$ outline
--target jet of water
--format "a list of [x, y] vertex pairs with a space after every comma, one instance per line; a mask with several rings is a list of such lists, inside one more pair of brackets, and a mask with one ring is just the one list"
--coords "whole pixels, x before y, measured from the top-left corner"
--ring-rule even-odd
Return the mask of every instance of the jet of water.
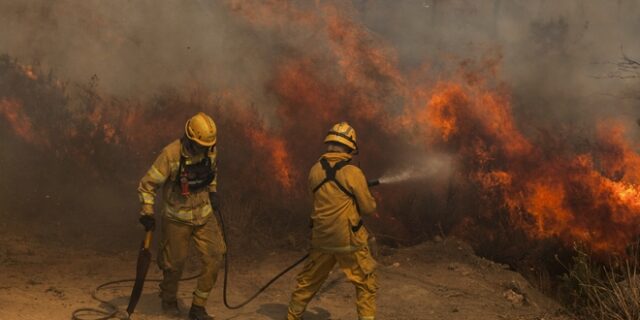
[[385, 184], [396, 183], [414, 180], [421, 180], [433, 178], [437, 176], [449, 175], [453, 167], [453, 162], [452, 157], [446, 154], [430, 154], [415, 160], [411, 166], [399, 168], [385, 173], [379, 180], [380, 184]]

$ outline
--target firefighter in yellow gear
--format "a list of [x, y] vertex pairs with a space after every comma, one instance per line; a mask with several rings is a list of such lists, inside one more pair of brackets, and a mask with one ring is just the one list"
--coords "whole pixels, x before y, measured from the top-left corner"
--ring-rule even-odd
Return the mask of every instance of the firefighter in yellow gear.
[[375, 300], [378, 287], [376, 277], [376, 263], [372, 257], [368, 245], [368, 233], [362, 222], [361, 216], [373, 213], [376, 208], [376, 202], [369, 190], [365, 176], [359, 168], [351, 164], [352, 155], [358, 152], [355, 130], [345, 121], [333, 126], [326, 137], [327, 151], [311, 169], [308, 180], [310, 190], [313, 194], [312, 234], [309, 258], [302, 271], [297, 277], [297, 285], [291, 297], [288, 309], [288, 320], [301, 320], [307, 305], [327, 278], [336, 263], [356, 289], [357, 308], [359, 320], [375, 320], [376, 308]]
[[160, 285], [160, 293], [163, 311], [176, 317], [180, 314], [177, 301], [178, 282], [182, 275], [189, 248], [189, 243], [192, 239], [200, 257], [203, 269], [197, 283], [189, 313], [189, 320], [209, 320], [213, 318], [206, 313], [205, 306], [208, 296], [214, 285], [225, 254], [226, 248], [218, 222], [213, 213], [218, 209], [217, 186], [216, 146], [217, 138], [217, 131], [214, 121], [205, 113], [198, 113], [186, 122], [184, 137], [174, 141], [165, 147], [139, 183], [138, 191], [142, 207], [140, 221], [148, 231], [155, 229], [154, 206], [157, 190], [162, 189], [162, 234], [157, 262], [163, 273], [163, 279]]

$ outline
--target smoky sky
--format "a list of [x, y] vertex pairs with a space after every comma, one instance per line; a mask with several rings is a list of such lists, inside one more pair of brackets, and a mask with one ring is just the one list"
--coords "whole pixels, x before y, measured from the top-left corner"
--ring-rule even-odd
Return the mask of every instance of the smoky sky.
[[623, 54], [636, 58], [640, 56], [640, 43], [635, 40], [640, 29], [640, 3], [636, 1], [499, 1], [433, 1], [364, 2], [360, 4], [362, 18], [368, 26], [396, 48], [403, 68], [409, 71], [425, 61], [434, 65], [436, 71], [453, 55], [463, 58], [477, 58], [488, 50], [496, 49], [502, 57], [499, 75], [513, 91], [515, 114], [525, 121], [539, 120], [562, 124], [611, 116], [624, 116], [632, 119], [638, 116], [638, 103], [637, 98], [638, 82], [634, 80], [622, 80], [609, 74], [616, 69], [614, 63], [620, 60]]
[[233, 86], [241, 86], [247, 88], [260, 88], [260, 79], [264, 77], [267, 60], [260, 57], [268, 56], [268, 40], [255, 36], [254, 32], [231, 17], [227, 9], [218, 1], [48, 1], [1, 1], [0, 6], [2, 14], [0, 33], [0, 51], [20, 60], [24, 63], [38, 63], [46, 70], [52, 70], [57, 76], [70, 81], [83, 82], [95, 75], [100, 79], [100, 88], [108, 93], [123, 96], [145, 95], [164, 86], [181, 86], [195, 81], [205, 83], [214, 88]]
[[[640, 57], [640, 43], [636, 40], [640, 27], [640, 4], [637, 0], [560, 1], [538, 0], [531, 1], [409, 0], [397, 1], [355, 0], [350, 3], [353, 17], [397, 54], [400, 70], [409, 73], [425, 64], [431, 65], [430, 72], [437, 73], [457, 59], [478, 59], [492, 51], [502, 57], [499, 78], [509, 85], [515, 98], [514, 107], [521, 117], [552, 121], [571, 122], [586, 115], [597, 117], [615, 115], [638, 117], [638, 99], [633, 94], [638, 82], [608, 76], [622, 56]], [[103, 1], [39, 0], [15, 1], [1, 0], [0, 5], [0, 51], [27, 63], [34, 63], [68, 81], [84, 82], [97, 74], [102, 91], [121, 96], [133, 96], [149, 94], [165, 86], [187, 86], [193, 82], [203, 83], [213, 89], [243, 88], [249, 97], [267, 112], [271, 104], [264, 87], [277, 60], [288, 50], [301, 52], [322, 50], [324, 43], [317, 41], [313, 31], [285, 27], [269, 29], [251, 25], [233, 11], [236, 5], [252, 6], [252, 2], [232, 1]], [[301, 1], [289, 4], [314, 11], [314, 1]]]

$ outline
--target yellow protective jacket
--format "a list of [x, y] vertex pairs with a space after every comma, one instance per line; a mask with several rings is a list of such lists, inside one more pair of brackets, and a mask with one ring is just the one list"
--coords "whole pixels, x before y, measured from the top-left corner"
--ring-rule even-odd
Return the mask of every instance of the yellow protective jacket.
[[[184, 148], [179, 140], [175, 140], [164, 148], [151, 167], [140, 181], [138, 189], [140, 200], [142, 204], [142, 214], [153, 214], [153, 206], [158, 188], [162, 187], [163, 209], [164, 216], [172, 220], [192, 225], [203, 225], [212, 213], [209, 196], [209, 192], [215, 192], [217, 185], [217, 175], [209, 185], [186, 196], [181, 194], [178, 173], [181, 154], [185, 157], [185, 165], [201, 162], [205, 155], [191, 156]], [[207, 154], [211, 161], [212, 171], [217, 172], [216, 161], [217, 152], [215, 146]]]
[[[319, 161], [311, 168], [308, 180], [310, 190], [313, 194], [313, 211], [311, 215], [312, 223], [312, 248], [334, 252], [352, 252], [367, 245], [368, 233], [365, 227], [361, 225], [361, 214], [372, 214], [376, 208], [376, 202], [369, 190], [366, 179], [361, 169], [353, 165], [347, 165], [336, 172], [336, 180], [354, 197], [350, 196], [341, 190], [335, 182], [326, 182], [314, 192], [318, 185], [322, 183], [326, 177], [325, 171]], [[341, 160], [351, 160], [350, 154], [329, 152], [324, 154], [321, 158], [326, 158], [332, 167]], [[358, 230], [354, 230], [358, 225], [362, 226]]]

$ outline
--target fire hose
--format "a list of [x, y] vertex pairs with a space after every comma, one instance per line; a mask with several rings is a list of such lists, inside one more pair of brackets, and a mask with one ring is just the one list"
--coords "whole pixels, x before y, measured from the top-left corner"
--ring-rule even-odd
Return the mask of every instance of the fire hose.
[[[224, 260], [225, 261], [224, 265], [225, 273], [224, 271], [223, 290], [223, 302], [226, 308], [233, 310], [241, 308], [249, 303], [259, 296], [262, 293], [272, 284], [284, 275], [307, 259], [310, 255], [308, 253], [299, 259], [294, 263], [282, 271], [270, 280], [251, 296], [247, 299], [241, 303], [235, 305], [231, 305], [228, 301], [228, 278], [229, 262], [228, 253]], [[222, 213], [218, 211], [219, 213], [220, 221], [224, 242], [227, 243], [226, 230]]]
[[[77, 309], [72, 312], [72, 320], [106, 320], [115, 319], [128, 320], [133, 312], [130, 301], [129, 310], [126, 312], [122, 311], [111, 302], [101, 299], [97, 295], [100, 290], [107, 288], [112, 285], [131, 282], [135, 282], [141, 279], [126, 279], [111, 281], [101, 284], [92, 291], [91, 297], [95, 300], [107, 306], [106, 310], [86, 307]], [[224, 260], [223, 301], [226, 308], [233, 310], [241, 308], [248, 304], [256, 298], [275, 282], [294, 268], [299, 265], [309, 257], [308, 253], [286, 268], [270, 280], [251, 296], [241, 303], [235, 305], [231, 305], [228, 300], [228, 283], [229, 265], [228, 252]], [[218, 209], [218, 214], [220, 221], [223, 240], [226, 245], [227, 241], [226, 229], [222, 212]], [[149, 231], [143, 244], [143, 248], [148, 248], [151, 239]], [[367, 182], [369, 187], [380, 185], [380, 180], [371, 180]], [[180, 279], [180, 282], [192, 280], [197, 278], [201, 275], [199, 274]], [[161, 282], [163, 279], [146, 279], [145, 282]], [[97, 315], [98, 317], [89, 319], [85, 317], [91, 315]], [[134, 302], [133, 307], [136, 307]]]
[[[133, 312], [130, 301], [130, 306], [127, 312], [122, 311], [112, 303], [102, 299], [97, 296], [99, 291], [112, 285], [130, 282], [135, 283], [141, 279], [125, 279], [112, 281], [101, 284], [92, 291], [91, 297], [95, 300], [105, 305], [107, 310], [94, 308], [80, 308], [73, 311], [72, 316], [72, 320], [100, 320], [119, 319], [123, 320], [130, 319], [130, 316]], [[282, 271], [264, 285], [250, 297], [241, 303], [236, 305], [231, 305], [228, 300], [228, 284], [229, 264], [228, 253], [224, 263], [223, 302], [226, 308], [233, 310], [238, 309], [243, 307], [252, 301], [256, 298], [277, 280], [308, 258], [309, 254], [303, 256], [293, 264]], [[218, 210], [224, 243], [227, 243], [226, 229], [222, 212]], [[195, 279], [199, 277], [199, 274], [186, 278], [180, 279], [181, 282]], [[144, 282], [161, 282], [161, 279], [148, 279]], [[90, 315], [97, 315], [97, 318], [85, 318]]]
[[[100, 290], [107, 288], [112, 285], [130, 282], [136, 282], [137, 279], [125, 279], [112, 281], [101, 284], [92, 291], [91, 297], [95, 300], [105, 305], [108, 310], [93, 308], [82, 308], [74, 310], [72, 314], [72, 320], [100, 320], [119, 319], [124, 320], [130, 318], [130, 313], [122, 311], [112, 303], [101, 298], [97, 295]], [[233, 310], [241, 308], [252, 301], [263, 292], [272, 284], [285, 274], [308, 258], [309, 254], [305, 255], [293, 264], [285, 269], [269, 281], [250, 297], [242, 303], [235, 305], [231, 305], [228, 301], [228, 280], [229, 260], [227, 255], [225, 258], [224, 270], [223, 293], [223, 304], [229, 309]], [[226, 230], [222, 213], [218, 210], [224, 242], [227, 243]], [[200, 274], [181, 279], [179, 281], [186, 281], [196, 279]], [[163, 281], [160, 279], [148, 279], [144, 282], [158, 282]], [[98, 315], [99, 317], [90, 319], [85, 317], [89, 315]]]
[[[223, 302], [225, 306], [229, 309], [233, 310], [241, 308], [251, 302], [267, 289], [267, 288], [284, 275], [286, 274], [294, 268], [299, 265], [309, 257], [309, 252], [299, 259], [294, 263], [279, 273], [264, 285], [250, 297], [241, 303], [236, 305], [230, 305], [228, 301], [228, 295], [227, 295], [229, 267], [228, 266], [229, 263], [228, 254], [225, 258], [225, 263], [224, 268], [225, 268], [223, 284]], [[222, 213], [219, 210], [219, 215], [223, 238], [225, 243], [228, 243], [226, 236], [226, 229]], [[380, 181], [377, 179], [375, 180], [366, 181], [369, 187], [380, 185]]]
[[[112, 285], [131, 282], [132, 283], [136, 281], [136, 279], [122, 279], [108, 282], [101, 284], [94, 289], [91, 294], [91, 297], [107, 307], [105, 309], [91, 308], [87, 307], [74, 310], [72, 314], [72, 320], [102, 320], [119, 319], [123, 320], [130, 319], [130, 315], [126, 312], [121, 310], [111, 302], [104, 300], [97, 296], [99, 291], [107, 288]], [[192, 280], [197, 278], [201, 275], [199, 274], [180, 279], [180, 282]], [[146, 282], [161, 282], [163, 279], [146, 279]], [[94, 318], [85, 318], [92, 315], [99, 317]]]

